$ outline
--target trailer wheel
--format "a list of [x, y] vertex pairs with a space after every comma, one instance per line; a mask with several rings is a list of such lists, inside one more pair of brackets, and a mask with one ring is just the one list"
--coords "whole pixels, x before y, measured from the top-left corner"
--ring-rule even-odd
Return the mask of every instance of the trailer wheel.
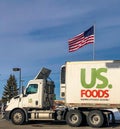
[[104, 117], [102, 112], [98, 110], [94, 110], [92, 111], [88, 114], [87, 121], [88, 125], [92, 127], [99, 127], [103, 126], [104, 122]]
[[25, 116], [23, 111], [19, 109], [15, 110], [14, 110], [11, 115], [11, 119], [12, 123], [17, 124], [15, 125], [20, 125], [24, 123], [25, 119]]
[[76, 127], [80, 126], [80, 125], [82, 122], [82, 115], [79, 110], [71, 110], [67, 113], [66, 118], [66, 120], [67, 124], [71, 126]]

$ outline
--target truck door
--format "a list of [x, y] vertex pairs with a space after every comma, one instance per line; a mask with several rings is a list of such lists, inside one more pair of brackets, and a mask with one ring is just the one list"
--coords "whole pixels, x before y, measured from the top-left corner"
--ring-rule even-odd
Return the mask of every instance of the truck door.
[[26, 90], [26, 94], [25, 92], [26, 97], [24, 97], [23, 103], [23, 107], [36, 107], [34, 108], [39, 107], [41, 106], [40, 103], [40, 97], [41, 99], [39, 92], [38, 84], [29, 84], [29, 85]]

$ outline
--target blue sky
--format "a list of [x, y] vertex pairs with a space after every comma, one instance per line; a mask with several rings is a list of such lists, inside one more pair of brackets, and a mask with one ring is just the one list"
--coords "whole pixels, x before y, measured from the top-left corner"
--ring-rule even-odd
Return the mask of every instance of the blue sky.
[[109, 60], [113, 59], [118, 60], [120, 59], [120, 6], [120, 0], [65, 0], [10, 0], [0, 0], [0, 88], [1, 86], [0, 95], [1, 98], [3, 92], [3, 88], [10, 74], [15, 74], [18, 80], [19, 74], [12, 71], [12, 68], [16, 67], [20, 67], [22, 70], [22, 80], [24, 80], [24, 85], [26, 85], [29, 79], [33, 79], [34, 77], [42, 67], [46, 67], [52, 70], [51, 78], [55, 81], [56, 87], [57, 98], [59, 98], [59, 81], [60, 67], [67, 61], [71, 61], [92, 60], [92, 44], [88, 45], [72, 53], [68, 53], [68, 39], [70, 39], [76, 35], [84, 31], [90, 27], [95, 23], [95, 60]]

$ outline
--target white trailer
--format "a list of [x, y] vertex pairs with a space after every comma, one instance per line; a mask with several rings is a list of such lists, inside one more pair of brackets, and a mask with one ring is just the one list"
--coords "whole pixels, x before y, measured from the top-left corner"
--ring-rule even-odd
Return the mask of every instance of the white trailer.
[[[120, 85], [120, 77], [119, 79], [120, 73], [120, 61], [91, 61], [87, 62], [67, 62], [65, 66], [66, 69], [65, 78], [66, 76], [65, 83], [61, 85], [61, 92], [61, 96], [65, 98], [65, 102], [67, 106], [72, 106], [85, 107], [83, 106], [92, 107], [102, 107], [106, 108], [120, 107], [120, 93], [119, 89]], [[62, 92], [62, 88], [64, 88], [64, 93]], [[65, 95], [62, 96], [62, 93], [63, 94]]]
[[120, 78], [119, 80], [120, 72], [120, 61], [110, 60], [112, 61], [96, 61], [70, 62], [66, 62], [61, 68], [60, 91], [60, 96], [64, 99], [65, 105], [64, 103], [64, 108], [54, 108], [54, 99], [55, 95], [54, 90], [54, 82], [48, 79], [49, 73], [50, 75], [51, 70], [44, 68], [39, 73], [34, 79], [29, 82], [24, 92], [20, 95], [11, 99], [6, 108], [5, 113], [5, 118], [11, 119], [14, 124], [22, 124], [30, 120], [65, 120], [69, 125], [74, 126], [80, 126], [83, 122], [87, 122], [89, 126], [96, 127], [100, 127], [107, 123], [109, 124], [109, 116], [112, 115], [112, 119], [114, 122], [114, 114], [107, 109], [114, 108], [120, 109], [120, 97], [119, 90]]
[[[119, 89], [120, 85], [120, 77], [119, 79], [120, 73], [120, 61], [110, 60], [106, 61], [93, 61], [73, 62], [66, 62], [66, 64], [62, 66], [61, 73], [61, 91], [60, 93], [61, 97], [65, 99], [65, 104], [68, 109], [74, 109], [68, 111], [66, 119], [68, 124], [73, 126], [79, 126], [85, 119], [85, 117], [87, 122], [90, 126], [95, 127], [100, 127], [105, 123], [109, 123], [109, 116], [111, 113], [113, 122], [114, 120], [114, 116], [112, 112], [108, 112], [108, 109], [112, 109], [115, 108], [119, 109], [120, 107], [120, 93]], [[73, 120], [80, 118], [81, 119], [78, 123]], [[77, 115], [73, 112], [77, 112], [76, 111], [80, 113], [78, 118]]]

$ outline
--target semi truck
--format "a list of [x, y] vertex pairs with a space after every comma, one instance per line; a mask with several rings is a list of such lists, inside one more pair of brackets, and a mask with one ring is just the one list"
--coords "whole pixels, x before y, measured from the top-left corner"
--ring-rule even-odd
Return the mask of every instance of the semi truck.
[[81, 61], [67, 62], [61, 66], [60, 73], [60, 96], [64, 101], [64, 105], [56, 108], [54, 101], [55, 97], [55, 86], [54, 81], [49, 78], [51, 70], [44, 68], [40, 71], [34, 79], [29, 81], [24, 91], [19, 95], [12, 98], [6, 105], [4, 117], [10, 120], [15, 124], [20, 125], [31, 120], [50, 120], [54, 121], [57, 120], [61, 121], [65, 120], [68, 125], [76, 127], [81, 126], [83, 122], [86, 122], [89, 126], [94, 127], [100, 127], [107, 123], [108, 125], [110, 121], [114, 121], [114, 114], [108, 109], [113, 109], [115, 108], [120, 109], [120, 89], [119, 91], [120, 85], [120, 60], [110, 60], [102, 61]]

